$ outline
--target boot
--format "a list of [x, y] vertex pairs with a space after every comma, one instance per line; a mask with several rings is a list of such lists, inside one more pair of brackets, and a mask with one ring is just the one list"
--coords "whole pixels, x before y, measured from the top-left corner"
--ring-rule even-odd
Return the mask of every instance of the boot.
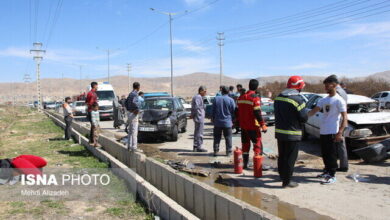
[[248, 169], [249, 155], [250, 154], [243, 154], [243, 169]]

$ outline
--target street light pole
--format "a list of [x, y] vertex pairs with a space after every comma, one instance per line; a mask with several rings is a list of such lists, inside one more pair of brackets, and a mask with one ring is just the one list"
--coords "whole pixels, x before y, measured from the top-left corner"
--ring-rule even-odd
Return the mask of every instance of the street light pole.
[[172, 13], [169, 13], [169, 18], [170, 34], [170, 55], [171, 71], [171, 95], [174, 96], [173, 85], [173, 49], [172, 32]]
[[37, 88], [38, 104], [38, 109], [39, 113], [42, 109], [41, 102], [41, 97], [40, 78], [40, 62], [41, 62], [43, 58], [41, 54], [46, 52], [45, 50], [41, 50], [42, 44], [43, 43], [36, 42], [34, 44], [33, 42], [34, 49], [32, 49], [31, 48], [30, 53], [34, 53], [34, 54], [33, 58], [36, 63], [37, 67], [36, 65], [37, 84]]
[[[173, 15], [177, 15], [179, 13], [166, 12], [160, 11], [153, 8], [150, 8], [150, 10], [157, 12], [161, 14], [168, 15], [169, 19], [169, 23], [170, 41], [170, 57], [171, 75], [171, 95], [174, 96], [173, 83], [173, 44], [172, 27], [172, 22], [173, 18], [172, 17]], [[185, 11], [181, 13], [187, 13], [187, 11]]]

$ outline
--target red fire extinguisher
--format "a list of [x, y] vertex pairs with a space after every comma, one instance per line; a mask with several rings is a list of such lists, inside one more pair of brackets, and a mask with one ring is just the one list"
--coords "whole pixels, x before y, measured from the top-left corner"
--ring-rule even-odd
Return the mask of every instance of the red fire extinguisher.
[[243, 161], [242, 152], [240, 148], [236, 147], [236, 150], [234, 152], [234, 173], [239, 174], [241, 174], [243, 171]]
[[260, 154], [255, 154], [254, 158], [253, 156], [253, 161], [254, 177], [259, 178], [257, 177], [262, 177], [262, 168], [263, 156], [259, 155]]

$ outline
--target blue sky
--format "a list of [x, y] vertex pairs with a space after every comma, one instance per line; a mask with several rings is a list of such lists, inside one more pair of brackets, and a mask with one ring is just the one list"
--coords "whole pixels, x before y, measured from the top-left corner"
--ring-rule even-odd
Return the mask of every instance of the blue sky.
[[[62, 73], [67, 78], [79, 78], [79, 65], [82, 65], [82, 78], [99, 78], [107, 76], [107, 56], [104, 49], [111, 48], [110, 64], [111, 75], [126, 75], [126, 63], [132, 63], [132, 75], [139, 77], [170, 76], [169, 49], [169, 29], [167, 16], [150, 10], [151, 7], [164, 11], [179, 12], [187, 11], [191, 13], [174, 16], [173, 24], [174, 48], [174, 75], [181, 75], [196, 72], [219, 73], [219, 52], [216, 39], [217, 32], [225, 32], [226, 43], [224, 47], [224, 73], [229, 76], [243, 78], [277, 75], [325, 75], [333, 73], [350, 77], [367, 75], [373, 73], [389, 70], [390, 50], [390, 10], [390, 2], [382, 0], [277, 0], [271, 1], [259, 0], [180, 0], [30, 0], [1, 0], [0, 5], [0, 32], [2, 33], [0, 43], [0, 82], [22, 81], [24, 74], [29, 73], [35, 80], [35, 66], [29, 51], [34, 41], [42, 41], [47, 52], [42, 63], [42, 78], [60, 78]], [[57, 22], [53, 22], [57, 5], [60, 5]], [[354, 20], [360, 16], [381, 13], [381, 14]], [[37, 19], [35, 19], [35, 5], [38, 5]], [[288, 18], [274, 20], [294, 14], [298, 14]]]

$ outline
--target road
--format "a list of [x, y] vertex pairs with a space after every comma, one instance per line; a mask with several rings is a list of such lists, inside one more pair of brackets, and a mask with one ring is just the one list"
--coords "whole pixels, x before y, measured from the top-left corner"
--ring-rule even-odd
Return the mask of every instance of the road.
[[[170, 159], [188, 160], [196, 166], [213, 172], [224, 173], [233, 178], [238, 185], [234, 187], [222, 187], [214, 183], [214, 179], [199, 179], [221, 190], [231, 194], [251, 204], [267, 210], [284, 218], [299, 219], [355, 219], [359, 218], [366, 219], [383, 219], [390, 215], [390, 172], [390, 161], [374, 165], [366, 164], [359, 160], [350, 160], [350, 169], [348, 173], [337, 173], [337, 184], [326, 186], [319, 184], [319, 180], [315, 176], [322, 171], [323, 165], [320, 155], [320, 148], [317, 140], [312, 139], [302, 142], [294, 175], [295, 180], [301, 185], [297, 188], [291, 189], [282, 189], [277, 170], [276, 160], [266, 159], [265, 164], [271, 165], [273, 169], [265, 171], [262, 178], [256, 179], [252, 177], [253, 171], [245, 171], [243, 175], [236, 175], [232, 173], [232, 157], [223, 156], [224, 152], [224, 141], [221, 142], [221, 155], [216, 158], [212, 156], [212, 125], [208, 122], [205, 127], [204, 147], [210, 152], [206, 153], [194, 153], [192, 150], [194, 123], [189, 119], [186, 133], [180, 133], [178, 142], [167, 142], [155, 140], [138, 145], [148, 156], [166, 160]], [[268, 133], [263, 134], [263, 143], [265, 152], [273, 154], [277, 153], [276, 141], [274, 137], [274, 127], [269, 127]], [[106, 134], [114, 136], [114, 134], [125, 135], [123, 127], [119, 130], [113, 129], [113, 121], [102, 121], [101, 126]], [[233, 146], [240, 146], [240, 135], [233, 135]], [[361, 182], [355, 182], [348, 176], [359, 173]], [[262, 199], [253, 199], [257, 192]], [[222, 163], [215, 167], [215, 161]]]

